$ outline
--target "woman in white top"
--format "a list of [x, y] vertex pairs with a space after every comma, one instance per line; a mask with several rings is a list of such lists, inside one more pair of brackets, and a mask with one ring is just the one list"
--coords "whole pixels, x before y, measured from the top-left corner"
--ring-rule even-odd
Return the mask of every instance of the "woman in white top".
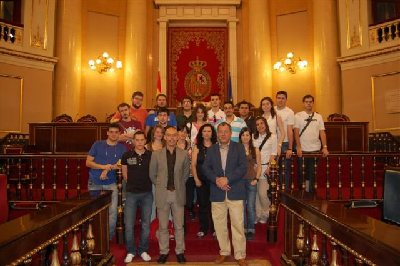
[[194, 111], [195, 117], [193, 118], [193, 122], [189, 123], [188, 122], [186, 126], [189, 128], [189, 137], [191, 142], [191, 146], [194, 146], [196, 143], [196, 138], [198, 133], [201, 126], [207, 123], [207, 111], [205, 106], [201, 104], [195, 107]]
[[[280, 156], [282, 143], [284, 141], [286, 133], [284, 129], [284, 125], [283, 121], [279, 115], [278, 115], [273, 107], [274, 105], [273, 100], [269, 97], [264, 97], [260, 102], [260, 110], [262, 117], [264, 117], [268, 123], [269, 129], [273, 136], [272, 137], [276, 138], [278, 144], [276, 153], [279, 157]], [[278, 129], [280, 134], [279, 135], [279, 140], [278, 137]]]
[[277, 153], [277, 143], [276, 138], [271, 133], [267, 121], [264, 117], [257, 117], [255, 121], [256, 125], [256, 131], [253, 136], [253, 143], [254, 147], [260, 150], [261, 156], [261, 175], [257, 184], [256, 212], [256, 221], [262, 223], [266, 223], [269, 213], [269, 208], [270, 202], [267, 195], [267, 190], [269, 189], [269, 185], [267, 181], [267, 177], [269, 174], [269, 163], [273, 160]]

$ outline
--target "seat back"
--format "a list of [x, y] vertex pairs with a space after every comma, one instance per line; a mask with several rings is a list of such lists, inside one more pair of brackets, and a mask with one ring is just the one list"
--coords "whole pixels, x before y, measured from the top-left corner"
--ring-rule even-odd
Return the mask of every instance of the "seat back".
[[97, 118], [89, 114], [86, 115], [78, 119], [77, 122], [86, 123], [93, 123], [97, 122]]
[[73, 121], [72, 117], [66, 114], [61, 114], [63, 115], [60, 115], [56, 117], [52, 120], [52, 122], [61, 123], [66, 123], [73, 122]]
[[347, 116], [343, 114], [333, 113], [335, 114], [330, 114], [328, 117], [328, 121], [333, 122], [346, 122], [350, 121], [350, 118]]

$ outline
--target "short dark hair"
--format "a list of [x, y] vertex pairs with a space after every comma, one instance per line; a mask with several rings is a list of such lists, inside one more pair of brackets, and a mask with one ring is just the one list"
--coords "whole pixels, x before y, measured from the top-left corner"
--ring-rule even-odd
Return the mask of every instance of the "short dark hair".
[[214, 96], [219, 96], [217, 97], [221, 98], [221, 95], [219, 93], [215, 92], [210, 94], [210, 98]]
[[158, 97], [162, 97], [167, 98], [167, 95], [162, 93], [158, 94], [156, 97], [156, 101], [160, 98]]
[[117, 110], [119, 111], [119, 108], [126, 107], [130, 108], [130, 105], [129, 104], [124, 102], [125, 103], [122, 103], [117, 106]]
[[161, 107], [157, 108], [157, 115], [160, 113], [167, 113], [167, 115], [169, 115], [169, 111], [168, 108], [164, 107]]
[[306, 99], [311, 98], [314, 103], [314, 97], [312, 95], [308, 94], [304, 96], [302, 100], [303, 103]]
[[233, 108], [234, 106], [234, 105], [232, 101], [225, 101], [223, 105], [228, 104], [230, 104]]
[[193, 101], [192, 98], [188, 96], [184, 96], [181, 101], [182, 104], [184, 100], [189, 100], [192, 105]]
[[249, 109], [253, 107], [253, 106], [254, 105], [249, 102], [245, 100], [243, 100], [235, 105], [239, 108], [240, 108], [241, 105], [247, 105]]
[[135, 132], [133, 136], [134, 139], [137, 135], [141, 135], [145, 136], [145, 133], [143, 131], [139, 130], [135, 131]]
[[134, 93], [133, 91], [132, 98], [134, 98], [136, 96], [144, 97], [144, 94], [140, 91], [135, 91]]
[[278, 91], [276, 94], [276, 96], [280, 95], [284, 95], [287, 100], [287, 92], [285, 91]]
[[223, 126], [228, 126], [231, 132], [232, 132], [232, 128], [230, 124], [226, 122], [220, 122], [222, 123], [218, 124], [217, 128], [217, 132], [219, 128]]
[[118, 123], [110, 123], [108, 126], [108, 130], [112, 129], [113, 128], [118, 128], [116, 129], [120, 130], [120, 127]]

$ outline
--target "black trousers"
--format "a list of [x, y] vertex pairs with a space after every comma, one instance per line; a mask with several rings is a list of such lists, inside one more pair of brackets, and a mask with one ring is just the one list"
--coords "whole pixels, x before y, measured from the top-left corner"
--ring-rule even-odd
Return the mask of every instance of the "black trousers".
[[210, 190], [210, 186], [208, 182], [202, 181], [202, 186], [200, 187], [196, 187], [198, 203], [199, 205], [199, 213], [200, 231], [207, 233], [208, 231], [213, 232], [214, 232], [214, 226], [211, 214]]
[[188, 210], [193, 211], [194, 203], [193, 205], [195, 189], [196, 188], [194, 178], [193, 176], [189, 176], [188, 180], [186, 182], [186, 205], [185, 205]]

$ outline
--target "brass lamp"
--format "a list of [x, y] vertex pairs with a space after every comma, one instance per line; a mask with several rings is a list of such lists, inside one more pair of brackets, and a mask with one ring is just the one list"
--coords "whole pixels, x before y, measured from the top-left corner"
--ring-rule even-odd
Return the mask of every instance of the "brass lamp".
[[91, 70], [96, 70], [100, 73], [109, 72], [114, 72], [114, 71], [122, 68], [122, 62], [119, 60], [110, 56], [107, 52], [102, 52], [104, 53], [97, 58], [96, 60], [90, 59], [88, 63]]
[[282, 72], [287, 71], [293, 74], [295, 74], [297, 70], [298, 69], [303, 70], [307, 67], [308, 63], [306, 60], [302, 60], [300, 57], [296, 58], [294, 57], [294, 53], [290, 52], [288, 52], [286, 57], [277, 62], [273, 65], [274, 70]]

